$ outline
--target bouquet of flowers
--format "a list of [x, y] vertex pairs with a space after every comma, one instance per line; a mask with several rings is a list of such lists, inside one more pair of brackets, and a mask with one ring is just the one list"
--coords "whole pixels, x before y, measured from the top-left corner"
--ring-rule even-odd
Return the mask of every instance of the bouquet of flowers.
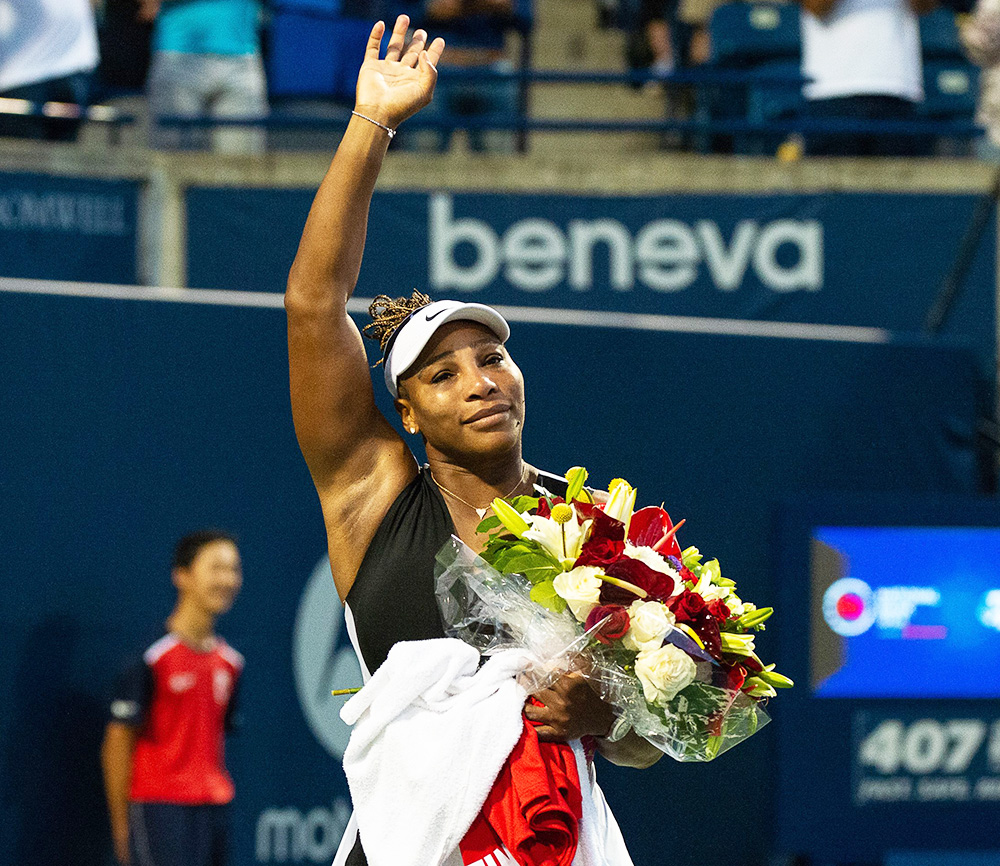
[[635, 508], [636, 490], [620, 478], [610, 483], [608, 500], [598, 504], [585, 486], [587, 471], [578, 466], [567, 473], [567, 497], [521, 497], [493, 500], [494, 515], [478, 526], [489, 538], [479, 557], [455, 538], [438, 555], [437, 595], [448, 631], [487, 653], [513, 646], [526, 648], [545, 661], [526, 684], [531, 692], [542, 689], [568, 669], [580, 670], [591, 679], [601, 697], [615, 708], [618, 720], [610, 736], [619, 739], [631, 728], [678, 761], [708, 761], [745, 739], [769, 721], [762, 702], [793, 683], [760, 660], [755, 652], [754, 635], [774, 611], [740, 600], [733, 581], [723, 577], [718, 560], [705, 561], [696, 547], [681, 549], [676, 536], [684, 521], [674, 524], [663, 507]]

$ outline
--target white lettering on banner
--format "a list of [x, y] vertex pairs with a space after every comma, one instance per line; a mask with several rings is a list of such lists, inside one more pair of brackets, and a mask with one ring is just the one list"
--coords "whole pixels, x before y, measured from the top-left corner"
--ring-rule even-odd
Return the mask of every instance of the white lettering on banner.
[[125, 217], [125, 200], [122, 196], [60, 192], [42, 193], [27, 191], [0, 192], [0, 229], [15, 231], [36, 231], [57, 232], [95, 236], [125, 236], [130, 232]]
[[256, 828], [256, 861], [262, 863], [308, 862], [330, 864], [350, 818], [351, 809], [347, 799], [337, 798], [330, 808], [316, 807], [304, 813], [293, 807], [274, 807], [266, 809], [259, 816]]
[[[690, 287], [698, 278], [703, 264], [716, 288], [730, 293], [742, 285], [750, 269], [768, 289], [777, 292], [818, 291], [823, 287], [824, 251], [823, 225], [817, 220], [780, 219], [765, 224], [751, 219], [740, 221], [727, 243], [717, 222], [701, 219], [692, 226], [678, 219], [656, 219], [641, 227], [635, 236], [620, 222], [611, 218], [571, 219], [564, 228], [551, 220], [533, 217], [514, 222], [500, 234], [484, 221], [470, 217], [454, 218], [452, 195], [440, 192], [429, 197], [429, 283], [434, 290], [479, 291], [491, 283], [501, 274], [513, 287], [526, 292], [545, 292], [566, 281], [571, 290], [581, 292], [594, 289], [594, 252], [600, 247], [607, 251], [609, 284], [614, 291], [632, 291], [637, 280], [656, 292], [678, 292]], [[470, 247], [473, 253], [467, 264], [458, 262], [456, 252], [461, 244]], [[779, 260], [779, 250], [788, 250], [787, 261]]]

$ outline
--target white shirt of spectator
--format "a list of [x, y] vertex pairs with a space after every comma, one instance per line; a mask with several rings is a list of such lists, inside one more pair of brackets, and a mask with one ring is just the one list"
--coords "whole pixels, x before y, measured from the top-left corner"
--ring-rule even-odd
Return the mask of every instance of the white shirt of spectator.
[[0, 0], [0, 92], [18, 87], [82, 72], [92, 71], [98, 64], [98, 45], [93, 9], [90, 0]]
[[802, 10], [803, 74], [812, 81], [803, 88], [806, 98], [811, 100], [860, 95], [889, 95], [917, 102], [923, 99], [922, 67], [918, 18], [906, 0], [838, 0], [830, 14], [822, 19]]

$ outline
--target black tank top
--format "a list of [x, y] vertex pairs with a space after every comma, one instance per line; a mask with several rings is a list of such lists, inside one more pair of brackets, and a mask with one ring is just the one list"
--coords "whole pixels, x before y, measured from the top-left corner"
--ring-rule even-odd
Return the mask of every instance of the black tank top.
[[[444, 637], [435, 594], [434, 571], [436, 554], [456, 530], [443, 496], [425, 466], [393, 502], [374, 535], [346, 599], [354, 620], [358, 644], [369, 671], [374, 672], [385, 660], [391, 647], [399, 641], [421, 640]], [[535, 488], [553, 495], [563, 495], [566, 489], [566, 479], [541, 471]]]
[[[385, 660], [391, 647], [397, 642], [438, 638], [445, 636], [435, 594], [434, 566], [436, 554], [456, 530], [442, 493], [432, 479], [428, 467], [424, 466], [391, 505], [372, 539], [346, 600], [354, 621], [358, 646], [368, 670], [373, 673]], [[565, 495], [567, 482], [558, 476], [540, 471], [535, 490], [552, 495]], [[348, 866], [365, 866], [366, 861], [358, 838], [346, 862]]]

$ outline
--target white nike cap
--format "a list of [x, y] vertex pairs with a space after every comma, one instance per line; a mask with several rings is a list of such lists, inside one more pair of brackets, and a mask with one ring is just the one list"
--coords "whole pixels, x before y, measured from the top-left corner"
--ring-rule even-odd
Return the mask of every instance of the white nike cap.
[[383, 362], [385, 382], [388, 390], [394, 398], [398, 398], [398, 380], [415, 362], [434, 334], [443, 324], [458, 320], [474, 321], [485, 326], [495, 333], [503, 343], [510, 337], [509, 325], [500, 313], [487, 305], [449, 300], [440, 300], [417, 309], [394, 331], [387, 344]]

